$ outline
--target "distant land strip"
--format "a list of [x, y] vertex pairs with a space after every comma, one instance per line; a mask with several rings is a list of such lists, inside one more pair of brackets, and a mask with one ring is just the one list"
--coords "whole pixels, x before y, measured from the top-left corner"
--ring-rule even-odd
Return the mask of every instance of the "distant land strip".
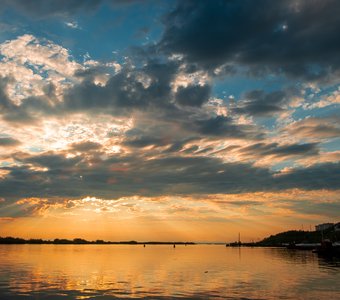
[[73, 240], [67, 239], [56, 239], [52, 240], [34, 239], [26, 239], [14, 237], [0, 237], [0, 244], [78, 244], [76, 245], [83, 244], [117, 244], [140, 245], [172, 245], [174, 244], [179, 245], [183, 244], [184, 245], [192, 245], [196, 243], [192, 242], [164, 242], [156, 241], [140, 242], [132, 240], [130, 241], [117, 241], [119, 242], [99, 240], [91, 241], [79, 238], [71, 239]]
[[76, 245], [85, 244], [108, 244], [113, 245], [117, 244], [136, 245], [184, 245], [207, 244], [216, 244], [230, 246], [267, 247], [281, 247], [291, 243], [316, 243], [321, 242], [322, 239], [328, 239], [334, 242], [336, 241], [340, 241], [340, 232], [336, 231], [332, 228], [322, 231], [324, 232], [316, 231], [291, 230], [289, 231], [283, 232], [267, 237], [260, 241], [256, 242], [246, 242], [236, 241], [231, 243], [217, 242], [190, 242], [168, 241], [164, 242], [158, 241], [153, 241], [141, 242], [133, 240], [127, 241], [106, 241], [102, 240], [88, 241], [82, 238], [66, 239], [61, 239], [57, 238], [53, 240], [33, 239], [26, 239], [14, 237], [0, 237], [0, 244], [78, 244]]

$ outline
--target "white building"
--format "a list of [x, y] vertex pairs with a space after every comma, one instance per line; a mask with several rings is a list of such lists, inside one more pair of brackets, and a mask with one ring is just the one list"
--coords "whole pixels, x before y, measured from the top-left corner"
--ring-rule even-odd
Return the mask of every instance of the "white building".
[[324, 223], [322, 224], [316, 225], [315, 227], [316, 231], [323, 231], [327, 229], [332, 228], [334, 225], [334, 223]]
[[336, 223], [334, 226], [334, 230], [336, 231], [340, 231], [340, 222]]

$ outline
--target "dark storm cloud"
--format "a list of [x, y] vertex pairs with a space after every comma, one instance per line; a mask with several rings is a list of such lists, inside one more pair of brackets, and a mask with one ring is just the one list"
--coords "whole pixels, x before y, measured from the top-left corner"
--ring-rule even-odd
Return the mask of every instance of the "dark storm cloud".
[[[64, 92], [63, 102], [58, 101], [55, 95], [53, 86], [46, 86], [45, 95], [25, 98], [19, 105], [13, 103], [6, 93], [8, 79], [4, 78], [1, 81], [0, 97], [1, 113], [4, 120], [11, 122], [31, 123], [39, 121], [42, 117], [64, 115], [81, 112], [91, 114], [109, 114], [115, 116], [127, 116], [136, 111], [140, 111], [145, 113], [156, 122], [161, 123], [166, 120], [170, 126], [180, 127], [190, 135], [201, 134], [206, 136], [259, 139], [263, 137], [258, 127], [251, 125], [238, 125], [231, 118], [222, 116], [214, 116], [207, 114], [201, 106], [208, 101], [211, 90], [209, 85], [199, 86], [191, 85], [181, 88], [174, 92], [172, 86], [178, 72], [180, 65], [176, 62], [167, 61], [163, 62], [151, 60], [147, 62], [140, 68], [133, 68], [126, 66], [119, 72], [110, 77], [105, 85], [98, 85], [94, 83], [95, 75], [102, 72], [97, 69], [80, 72], [76, 74], [82, 81]], [[152, 131], [137, 137], [132, 137], [126, 141], [126, 145], [143, 147], [152, 144], [169, 144], [177, 141], [165, 141], [164, 137], [169, 135], [164, 129], [157, 137]]]
[[299, 188], [308, 190], [327, 189], [331, 190], [336, 189], [340, 189], [340, 162], [336, 163], [328, 163], [312, 165], [313, 166], [297, 169], [293, 169], [292, 171], [282, 175], [275, 178], [275, 182], [282, 188]]
[[32, 96], [25, 99], [22, 104], [18, 105], [12, 102], [8, 102], [8, 106], [3, 110], [0, 113], [5, 121], [16, 123], [23, 123], [21, 124], [27, 123], [27, 124], [36, 122], [39, 118], [48, 116], [49, 115], [53, 115], [58, 113], [57, 108], [50, 103], [48, 97], [42, 96], [35, 96], [37, 97]]
[[197, 120], [194, 125], [196, 126], [196, 130], [203, 135], [225, 137], [238, 138], [259, 139], [263, 138], [263, 133], [259, 132], [257, 127], [252, 125], [235, 124], [233, 120], [229, 117], [223, 116], [217, 116], [208, 119], [202, 120]]
[[169, 142], [164, 139], [150, 136], [146, 136], [140, 135], [142, 136], [136, 136], [125, 140], [123, 144], [126, 146], [132, 147], [141, 148], [148, 146], [163, 146], [168, 144]]
[[263, 153], [266, 154], [272, 154], [277, 156], [281, 156], [302, 155], [306, 156], [313, 155], [317, 155], [319, 152], [317, 145], [319, 145], [316, 143], [309, 143], [305, 144], [296, 144], [288, 145], [278, 146], [272, 149], [269, 149]]
[[14, 79], [7, 77], [0, 77], [0, 114], [5, 121], [17, 123], [33, 123], [38, 117], [56, 114], [58, 109], [55, 103], [56, 99], [54, 94], [55, 88], [52, 84], [47, 84], [44, 88], [45, 95], [39, 96], [31, 96], [24, 99], [21, 104], [16, 104], [12, 101], [8, 95], [7, 90], [8, 84]]
[[64, 155], [60, 154], [56, 154], [52, 152], [48, 153], [46, 153], [39, 155], [32, 156], [18, 155], [14, 154], [14, 158], [18, 161], [25, 164], [32, 164], [37, 166], [44, 167], [52, 169], [61, 169], [66, 170], [70, 168], [74, 168], [78, 166], [76, 165], [82, 160], [81, 156], [77, 156], [72, 158], [66, 158]]
[[238, 150], [239, 153], [246, 154], [256, 157], [273, 156], [279, 157], [300, 156], [311, 156], [318, 155], [319, 153], [318, 143], [293, 144], [280, 145], [277, 143], [268, 143], [270, 144], [262, 143], [259, 143], [244, 147]]
[[163, 153], [175, 153], [181, 151], [182, 151], [185, 153], [191, 153], [197, 150], [198, 150], [199, 147], [195, 145], [192, 146], [184, 150], [183, 149], [187, 143], [193, 142], [196, 140], [200, 140], [200, 137], [188, 137], [186, 138], [181, 140], [173, 141], [171, 145], [165, 150], [164, 149]]
[[65, 91], [65, 94], [62, 102], [58, 101], [55, 96], [55, 88], [50, 85], [46, 85], [44, 91], [46, 95], [29, 97], [23, 100], [21, 104], [15, 104], [9, 97], [6, 91], [11, 78], [0, 78], [0, 112], [4, 120], [11, 122], [32, 122], [42, 116], [66, 114], [76, 112], [101, 113], [116, 115], [125, 115], [131, 113], [134, 109], [143, 110], [148, 110], [151, 106], [165, 110], [177, 110], [172, 103], [174, 97], [171, 85], [178, 68], [177, 63], [162, 63], [154, 61], [150, 61], [140, 69], [133, 69], [126, 67], [120, 72], [111, 76], [105, 85], [95, 85], [94, 80], [95, 76], [102, 73], [106, 69], [95, 68], [84, 71], [78, 71], [75, 75], [82, 79], [82, 82]]
[[96, 85], [92, 80], [91, 73], [82, 83], [77, 85], [67, 92], [64, 99], [65, 110], [78, 111], [95, 110], [104, 110], [108, 113], [115, 115], [123, 114], [127, 112], [131, 112], [131, 109], [139, 109], [144, 110], [151, 106], [163, 107], [171, 105], [172, 93], [171, 83], [176, 75], [178, 64], [169, 62], [164, 63], [153, 61], [149, 61], [145, 66], [140, 69], [136, 70], [125, 68], [120, 72], [112, 76], [104, 86]]
[[73, 150], [82, 152], [86, 152], [94, 150], [98, 150], [102, 148], [102, 146], [100, 143], [88, 141], [82, 141], [84, 142], [74, 143], [71, 146], [72, 151]]
[[248, 92], [244, 95], [244, 99], [238, 102], [232, 109], [233, 112], [240, 114], [246, 114], [252, 116], [265, 117], [272, 116], [283, 111], [285, 111], [286, 107], [290, 100], [290, 96], [287, 92], [283, 91], [278, 91], [267, 93], [262, 90], [255, 90]]
[[2, 114], [10, 111], [13, 110], [14, 105], [9, 98], [6, 91], [8, 83], [11, 79], [10, 79], [6, 77], [0, 77], [0, 110]]
[[[0, 180], [0, 188], [3, 197], [10, 198], [35, 197], [80, 197], [88, 195], [107, 198], [136, 195], [143, 195], [148, 196], [157, 195], [178, 194], [232, 192], [240, 192], [258, 189], [266, 180], [270, 180], [270, 172], [265, 169], [256, 168], [246, 164], [226, 164], [217, 159], [204, 157], [189, 158], [177, 157], [171, 157], [147, 160], [132, 156], [122, 157], [113, 156], [106, 160], [98, 160], [96, 164], [91, 166], [85, 162], [78, 159], [67, 159], [57, 155], [38, 155], [21, 160], [22, 167], [6, 167], [1, 169], [9, 172], [5, 179]], [[34, 170], [31, 165], [48, 167], [48, 171]]]
[[[22, 165], [14, 167], [4, 167], [0, 169], [8, 172], [5, 178], [1, 178], [0, 183], [1, 196], [7, 199], [15, 199], [27, 197], [84, 197], [89, 195], [109, 199], [125, 196], [139, 195], [143, 196], [207, 194], [256, 192], [257, 191], [275, 191], [294, 188], [310, 190], [321, 189], [335, 190], [340, 188], [340, 163], [321, 164], [299, 169], [293, 169], [288, 173], [280, 174], [265, 168], [258, 167], [245, 163], [227, 163], [217, 158], [201, 157], [183, 157], [175, 156], [162, 158], [146, 159], [137, 155], [122, 156], [116, 155], [103, 159], [98, 155], [89, 159], [84, 156], [78, 156], [74, 158], [68, 158], [60, 154], [42, 154], [33, 156], [23, 156], [20, 161]], [[41, 167], [48, 168], [43, 171]], [[90, 164], [91, 160], [96, 162]]]
[[0, 147], [9, 147], [16, 146], [21, 144], [21, 142], [13, 138], [9, 137], [0, 137]]
[[166, 53], [178, 53], [183, 54], [186, 60], [209, 70], [227, 63], [234, 63], [249, 67], [249, 71], [255, 74], [265, 71], [284, 73], [294, 76], [310, 79], [323, 78], [339, 70], [340, 64], [339, 54], [340, 44], [338, 37], [338, 29], [340, 25], [340, 3], [336, 0], [284, 0], [280, 1], [264, 0], [255, 1], [249, 0], [240, 1], [234, 0], [226, 1], [222, 0], [212, 1], [197, 0], [199, 1], [178, 1], [177, 7], [164, 18], [165, 31], [157, 47]]
[[21, 121], [25, 122], [26, 121], [31, 121], [31, 117], [27, 114], [25, 110], [19, 106], [14, 104], [10, 99], [7, 94], [6, 89], [7, 91], [7, 87], [8, 83], [13, 79], [6, 77], [0, 77], [0, 113], [5, 120], [10, 121]]
[[[134, 128], [129, 130], [125, 132], [125, 139], [122, 144], [125, 146], [130, 147], [133, 152], [134, 148], [141, 148], [151, 146], [155, 149], [162, 146], [161, 153], [174, 153], [182, 150], [183, 147], [188, 143], [201, 139], [201, 137], [190, 136], [190, 133], [182, 131], [178, 132], [178, 124], [176, 121], [163, 123], [158, 120], [157, 121], [156, 125], [149, 125], [142, 122], [137, 122]], [[146, 154], [150, 154], [151, 150], [150, 148]], [[146, 123], [150, 123], [148, 120]]]
[[[164, 62], [156, 61], [148, 61], [143, 67], [133, 69], [126, 67], [118, 73], [111, 76], [105, 85], [96, 85], [93, 81], [93, 73], [89, 71], [77, 75], [84, 78], [84, 81], [67, 91], [64, 98], [64, 102], [61, 111], [66, 112], [88, 112], [92, 113], [99, 112], [115, 115], [127, 115], [136, 110], [150, 113], [149, 117], [160, 122], [164, 121], [181, 126], [183, 130], [205, 135], [255, 139], [264, 137], [256, 126], [250, 125], [237, 125], [231, 118], [222, 116], [208, 116], [203, 109], [199, 110], [209, 99], [211, 91], [211, 86], [207, 84], [202, 86], [196, 85], [189, 85], [185, 87], [179, 87], [177, 91], [173, 91], [172, 84], [178, 74], [180, 66], [178, 62], [168, 61]], [[156, 144], [166, 144], [164, 136], [160, 135], [156, 136], [152, 133], [145, 135], [141, 136], [132, 136], [126, 141], [126, 145], [140, 147]], [[162, 133], [167, 136], [167, 132]]]
[[190, 85], [186, 87], [179, 87], [176, 94], [176, 102], [182, 105], [187, 106], [200, 106], [204, 103], [208, 101], [211, 91], [211, 89], [209, 85], [200, 86], [200, 85]]

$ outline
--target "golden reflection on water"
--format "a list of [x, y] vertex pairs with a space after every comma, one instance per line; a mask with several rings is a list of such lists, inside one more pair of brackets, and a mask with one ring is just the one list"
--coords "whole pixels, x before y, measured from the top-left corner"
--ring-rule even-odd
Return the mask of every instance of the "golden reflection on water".
[[336, 283], [340, 281], [339, 264], [323, 264], [316, 255], [310, 252], [294, 252], [283, 249], [259, 248], [227, 248], [223, 246], [201, 245], [178, 245], [175, 249], [170, 245], [148, 245], [144, 248], [140, 245], [0, 245], [0, 295], [16, 296], [27, 295], [34, 297], [56, 295], [80, 299], [97, 297], [105, 295], [119, 297], [159, 297], [163, 296], [201, 298], [227, 297], [236, 298], [245, 297], [251, 299], [277, 299], [280, 294], [285, 299], [307, 299], [322, 299], [328, 297], [332, 299], [340, 295], [340, 289]]

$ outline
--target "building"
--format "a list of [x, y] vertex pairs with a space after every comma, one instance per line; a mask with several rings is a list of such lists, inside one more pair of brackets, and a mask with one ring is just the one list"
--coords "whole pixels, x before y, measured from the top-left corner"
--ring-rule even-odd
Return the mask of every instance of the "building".
[[316, 231], [323, 231], [329, 229], [329, 228], [333, 228], [334, 224], [335, 223], [325, 223], [321, 224], [315, 226]]
[[336, 232], [340, 231], [340, 222], [339, 222], [334, 225], [334, 229]]

